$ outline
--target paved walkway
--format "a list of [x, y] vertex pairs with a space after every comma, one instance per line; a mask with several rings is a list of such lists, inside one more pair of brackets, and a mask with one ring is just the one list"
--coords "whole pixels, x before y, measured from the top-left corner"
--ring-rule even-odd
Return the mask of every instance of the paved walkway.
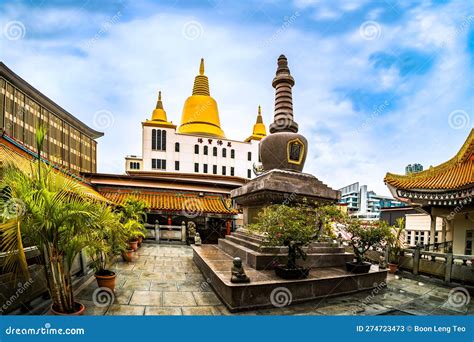
[[[114, 303], [103, 306], [98, 296], [95, 303], [93, 299], [97, 284], [93, 276], [76, 297], [87, 306], [87, 315], [231, 315], [215, 294], [192, 261], [192, 249], [188, 246], [177, 246], [145, 244], [135, 253], [135, 258], [132, 263], [118, 262], [113, 266], [117, 274], [117, 282]], [[238, 313], [240, 315], [389, 315], [474, 315], [474, 304], [462, 289], [454, 295], [451, 288], [400, 278], [389, 275], [387, 288], [349, 295], [316, 300], [312, 302], [279, 308]]]

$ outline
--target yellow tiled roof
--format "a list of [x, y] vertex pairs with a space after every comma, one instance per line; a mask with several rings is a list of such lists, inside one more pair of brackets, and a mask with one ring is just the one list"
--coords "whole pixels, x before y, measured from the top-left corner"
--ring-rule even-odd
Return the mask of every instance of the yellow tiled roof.
[[192, 194], [187, 194], [160, 192], [142, 191], [140, 193], [129, 191], [99, 191], [102, 195], [111, 201], [119, 205], [121, 205], [127, 198], [131, 197], [137, 199], [144, 200], [147, 204], [147, 208], [151, 210], [178, 211], [192, 215], [199, 216], [200, 213], [208, 213], [229, 214], [234, 215], [238, 213], [235, 209], [228, 209], [230, 206], [230, 201], [225, 206], [223, 197], [216, 195], [211, 195], [199, 196]]
[[[0, 143], [0, 166], [9, 163], [13, 164], [21, 170], [27, 173], [31, 172], [31, 166], [34, 160], [33, 158], [29, 158], [21, 154], [16, 152], [4, 145]], [[81, 180], [74, 179], [79, 185], [85, 194], [94, 199], [105, 202], [110, 202], [101, 195], [90, 186], [80, 181]], [[58, 175], [62, 177], [71, 177], [64, 173], [59, 170], [55, 169], [53, 172], [57, 172]]]
[[429, 189], [433, 190], [438, 189], [443, 190], [447, 190], [463, 188], [474, 183], [474, 129], [472, 129], [468, 137], [459, 152], [453, 158], [446, 162], [435, 167], [431, 167], [424, 171], [407, 175], [399, 175], [387, 173], [384, 180], [386, 184], [390, 185], [396, 188], [409, 190], [420, 189]]

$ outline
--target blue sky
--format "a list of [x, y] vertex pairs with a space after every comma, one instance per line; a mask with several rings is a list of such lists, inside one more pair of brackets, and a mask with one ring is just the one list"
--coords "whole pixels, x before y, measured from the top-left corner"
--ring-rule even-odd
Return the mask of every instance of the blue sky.
[[178, 124], [185, 99], [190, 95], [201, 57], [205, 57], [212, 95], [218, 103], [222, 127], [229, 139], [244, 139], [250, 134], [259, 103], [267, 126], [272, 119], [274, 93], [271, 85], [278, 55], [285, 53], [297, 85], [293, 88], [295, 118], [311, 145], [305, 169], [335, 189], [359, 180], [381, 194], [389, 194], [382, 181], [386, 172], [403, 173], [406, 164], [418, 162], [427, 167], [444, 162], [455, 154], [474, 124], [474, 2], [465, 0], [453, 1], [282, 0], [240, 1], [209, 0], [205, 1], [91, 1], [26, 1], [0, 1], [0, 59], [34, 86], [86, 123], [106, 133], [99, 141], [99, 171], [123, 173], [125, 154], [141, 154], [141, 121], [151, 116], [158, 90], [163, 92], [164, 105], [169, 119]]

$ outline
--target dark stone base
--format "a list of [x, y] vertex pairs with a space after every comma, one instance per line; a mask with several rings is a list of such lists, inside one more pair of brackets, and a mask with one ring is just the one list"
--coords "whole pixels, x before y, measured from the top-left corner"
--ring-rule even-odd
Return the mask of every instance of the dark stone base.
[[284, 306], [278, 298], [286, 298], [286, 305], [307, 301], [330, 296], [334, 296], [368, 290], [378, 287], [382, 287], [386, 283], [387, 271], [380, 271], [374, 266], [370, 272], [365, 274], [354, 274], [346, 272], [343, 267], [315, 268], [311, 269], [308, 278], [299, 280], [284, 280], [277, 277], [272, 269], [259, 271], [247, 267], [245, 271], [250, 278], [251, 282], [247, 284], [231, 284], [231, 277], [232, 257], [222, 251], [216, 245], [204, 245], [202, 246], [193, 246], [193, 260], [220, 298], [231, 312]]
[[[228, 235], [225, 239], [219, 239], [218, 246], [222, 251], [234, 257], [240, 257], [245, 264], [257, 270], [264, 270], [273, 269], [276, 264], [285, 264], [287, 261], [287, 251], [286, 247], [268, 247], [260, 248], [261, 241], [255, 235], [242, 232], [233, 232], [232, 235]], [[298, 264], [304, 267], [344, 267], [346, 262], [352, 261], [354, 255], [345, 252], [344, 248], [334, 247], [324, 243], [313, 243], [307, 250], [307, 256], [306, 260], [298, 260]]]

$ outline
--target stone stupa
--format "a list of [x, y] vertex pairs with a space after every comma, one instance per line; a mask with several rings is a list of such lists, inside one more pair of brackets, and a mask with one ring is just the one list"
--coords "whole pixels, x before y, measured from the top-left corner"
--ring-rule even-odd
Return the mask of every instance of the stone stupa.
[[298, 124], [294, 121], [292, 95], [292, 88], [295, 82], [289, 70], [287, 58], [282, 54], [278, 59], [278, 66], [272, 85], [275, 89], [275, 98], [274, 121], [270, 126], [270, 134], [260, 142], [260, 156], [264, 172], [241, 187], [231, 191], [231, 196], [242, 209], [244, 224], [254, 223], [255, 217], [262, 208], [271, 204], [284, 203], [290, 205], [306, 199], [310, 201], [334, 203], [340, 199], [340, 193], [324, 184], [313, 175], [302, 172], [308, 151], [308, 144], [306, 138], [298, 132]]

